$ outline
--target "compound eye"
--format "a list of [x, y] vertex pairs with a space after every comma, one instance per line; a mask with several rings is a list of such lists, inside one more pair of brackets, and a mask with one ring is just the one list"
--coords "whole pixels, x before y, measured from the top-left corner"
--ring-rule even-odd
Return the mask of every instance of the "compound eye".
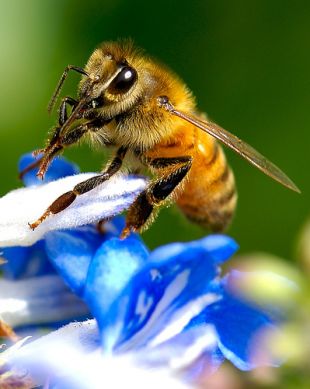
[[109, 86], [109, 92], [115, 94], [126, 93], [133, 85], [137, 79], [137, 74], [136, 70], [128, 66], [126, 66], [122, 68], [122, 69], [112, 81]]

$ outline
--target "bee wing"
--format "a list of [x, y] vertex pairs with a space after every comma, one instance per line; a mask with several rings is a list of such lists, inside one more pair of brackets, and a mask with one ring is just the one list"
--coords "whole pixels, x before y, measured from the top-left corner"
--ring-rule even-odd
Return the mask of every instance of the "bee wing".
[[285, 173], [251, 146], [234, 135], [214, 123], [202, 120], [172, 108], [168, 111], [174, 115], [179, 117], [211, 135], [223, 143], [245, 159], [264, 173], [280, 183], [284, 186], [296, 192], [300, 193], [299, 189]]

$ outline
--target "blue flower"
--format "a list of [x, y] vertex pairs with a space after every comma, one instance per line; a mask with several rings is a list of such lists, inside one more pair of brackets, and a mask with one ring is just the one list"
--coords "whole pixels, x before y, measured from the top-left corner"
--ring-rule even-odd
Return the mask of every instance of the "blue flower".
[[[131, 234], [125, 241], [118, 238], [124, 223], [123, 218], [118, 218], [106, 225], [106, 234], [100, 235], [93, 226], [86, 226], [73, 230], [58, 230], [47, 233], [44, 238], [41, 258], [43, 264], [48, 259], [61, 278], [78, 298], [84, 301], [95, 320], [70, 324], [46, 336], [25, 345], [20, 344], [2, 354], [2, 360], [18, 371], [26, 369], [38, 384], [43, 384], [48, 374], [57, 389], [71, 387], [84, 389], [102, 387], [105, 380], [113, 378], [113, 388], [123, 387], [128, 382], [136, 388], [164, 386], [174, 388], [166, 381], [156, 381], [165, 370], [181, 372], [187, 382], [192, 382], [207, 368], [209, 372], [218, 368], [226, 358], [241, 370], [249, 370], [261, 364], [277, 365], [278, 361], [270, 356], [261, 341], [261, 335], [276, 331], [276, 321], [269, 310], [259, 306], [245, 297], [234, 293], [228, 285], [236, 273], [221, 276], [221, 265], [231, 257], [238, 247], [234, 240], [224, 235], [212, 235], [194, 242], [168, 244], [150, 252], [136, 234]], [[11, 270], [13, 274], [24, 274], [27, 266], [27, 254], [22, 262], [24, 266]], [[147, 372], [148, 381], [138, 382], [140, 375], [137, 371]], [[263, 360], [255, 358], [257, 353], [264, 356]], [[127, 377], [128, 365], [132, 374], [131, 378]], [[149, 377], [149, 368], [157, 374]]]
[[[255, 305], [230, 292], [227, 286], [227, 276], [220, 278], [220, 265], [236, 251], [237, 245], [231, 238], [221, 235], [213, 235], [195, 242], [169, 244], [149, 253], [138, 237], [132, 236], [124, 241], [112, 237], [100, 245], [93, 257], [86, 260], [84, 254], [78, 250], [80, 236], [70, 242], [71, 251], [66, 250], [65, 242], [71, 238], [65, 233], [53, 234], [47, 245], [47, 254], [61, 276], [73, 291], [85, 301], [96, 320], [98, 326], [92, 321], [72, 324], [20, 348], [9, 360], [13, 367], [27, 369], [42, 384], [43, 372], [52, 371], [58, 378], [57, 388], [63, 388], [60, 377], [65, 373], [65, 382], [76, 388], [96, 388], [95, 382], [104, 382], [111, 357], [118, 361], [116, 365], [121, 367], [124, 355], [134, 361], [134, 366], [181, 371], [186, 373], [186, 380], [193, 380], [201, 374], [207, 363], [209, 372], [217, 369], [226, 358], [243, 371], [256, 367], [255, 350], [264, 351], [257, 335], [275, 329], [274, 323], [266, 312]], [[66, 364], [73, 352], [75, 356], [73, 367], [71, 363]], [[267, 364], [275, 365], [277, 361], [266, 359]], [[81, 258], [81, 269], [76, 268]], [[92, 361], [89, 366], [88, 357]]]
[[[76, 271], [84, 272], [83, 261], [89, 261], [94, 255], [99, 245], [110, 237], [119, 235], [117, 218], [113, 223], [106, 224], [106, 229], [110, 229], [109, 233], [101, 234], [94, 225], [85, 225], [85, 219], [74, 222], [74, 212], [83, 212], [85, 206], [94, 214], [105, 217], [113, 216], [126, 207], [144, 187], [146, 181], [139, 177], [121, 177], [117, 187], [119, 192], [107, 200], [108, 208], [97, 210], [99, 203], [92, 205], [97, 199], [81, 207], [73, 208], [71, 214], [58, 223], [52, 218], [52, 222], [44, 224], [39, 233], [31, 231], [27, 223], [32, 220], [30, 215], [27, 221], [24, 214], [29, 210], [34, 213], [37, 205], [44, 199], [44, 193], [37, 193], [42, 189], [48, 192], [55, 199], [57, 195], [53, 194], [54, 188], [50, 189], [50, 182], [60, 193], [63, 189], [64, 178], [82, 181], [77, 166], [63, 158], [56, 158], [52, 163], [43, 181], [36, 177], [36, 169], [29, 171], [23, 177], [24, 185], [31, 188], [19, 189], [12, 192], [0, 199], [0, 205], [2, 217], [0, 224], [0, 237], [1, 255], [6, 261], [1, 267], [5, 279], [0, 279], [1, 299], [0, 316], [9, 324], [15, 327], [32, 324], [38, 324], [67, 321], [84, 317], [90, 312], [87, 306], [68, 289], [61, 278], [57, 274], [53, 265], [49, 260], [47, 249], [50, 251], [54, 248], [50, 242], [56, 242], [59, 235], [65, 234], [63, 251], [67, 251], [67, 255], [71, 254], [71, 262], [76, 264]], [[31, 153], [23, 156], [18, 163], [21, 171], [30, 164], [35, 161]], [[78, 242], [79, 258], [79, 264], [75, 261], [74, 252], [71, 248], [74, 242]], [[71, 229], [59, 230], [59, 228], [68, 228], [72, 223], [78, 227]], [[104, 189], [96, 194], [99, 199]], [[26, 197], [32, 202], [27, 204]], [[14, 301], [14, 307], [8, 303]]]
[[[161, 247], [149, 254], [142, 243], [134, 237], [125, 242], [115, 238], [109, 239], [99, 247], [89, 264], [82, 281], [73, 271], [74, 265], [61, 250], [49, 255], [61, 275], [69, 285], [88, 305], [99, 326], [102, 347], [106, 352], [119, 353], [126, 351], [142, 352], [144, 363], [169, 364], [180, 368], [186, 366], [206, 352], [219, 365], [226, 357], [240, 369], [247, 370], [255, 367], [255, 362], [251, 360], [255, 337], [261, 330], [273, 328], [273, 323], [266, 313], [229, 292], [226, 287], [226, 278], [220, 279], [220, 264], [228, 259], [237, 249], [237, 245], [231, 238], [221, 235], [213, 235], [200, 240], [188, 243], [176, 243]], [[192, 360], [188, 360], [188, 350], [195, 344]], [[66, 236], [61, 236], [56, 245], [61, 248]], [[77, 277], [80, 281], [76, 289]], [[80, 253], [76, 252], [77, 261]]]

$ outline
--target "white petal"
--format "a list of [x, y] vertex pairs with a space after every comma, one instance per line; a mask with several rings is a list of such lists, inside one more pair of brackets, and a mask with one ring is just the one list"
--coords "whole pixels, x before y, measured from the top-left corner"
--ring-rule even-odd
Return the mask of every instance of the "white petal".
[[104, 356], [99, 347], [99, 336], [95, 320], [78, 323], [73, 323], [37, 340], [11, 352], [7, 351], [3, 353], [3, 359], [16, 370], [28, 371], [38, 384], [43, 383], [47, 376], [56, 376], [70, 384], [77, 389], [98, 389], [105, 388], [122, 389], [130, 383], [130, 387], [137, 389], [156, 389], [160, 388], [181, 389], [188, 387], [172, 378], [168, 369], [163, 370], [155, 369], [146, 369], [136, 365], [132, 354], [121, 356]]
[[210, 353], [217, 348], [218, 338], [215, 327], [212, 325], [207, 325], [195, 327], [188, 330], [184, 334], [179, 336], [179, 339], [171, 343], [167, 342], [160, 345], [159, 347], [151, 348], [145, 354], [142, 349], [139, 355], [140, 360], [145, 364], [152, 365], [164, 364], [164, 363], [172, 369], [176, 370], [185, 369], [193, 363], [205, 353], [209, 351]]
[[51, 371], [51, 368], [56, 375], [64, 375], [71, 362], [70, 357], [66, 364], [65, 359], [71, 356], [70, 353], [74, 351], [78, 354], [80, 353], [86, 355], [87, 352], [92, 352], [98, 348], [99, 340], [99, 334], [95, 320], [90, 320], [80, 323], [71, 323], [49, 334], [31, 342], [27, 342], [24, 346], [13, 350], [11, 348], [0, 354], [2, 362], [8, 363], [15, 370], [27, 370], [35, 380], [43, 383]]
[[139, 177], [117, 175], [93, 190], [80, 196], [65, 210], [55, 215], [50, 216], [39, 226], [33, 232], [27, 223], [32, 223], [40, 217], [51, 203], [60, 195], [72, 189], [78, 183], [96, 175], [93, 173], [85, 173], [64, 178], [41, 186], [24, 188], [19, 189], [12, 191], [0, 199], [0, 247], [17, 246], [26, 246], [31, 245], [43, 237], [49, 231], [53, 230], [70, 228], [95, 222], [103, 218], [113, 216], [128, 208], [135, 198], [146, 186], [146, 179]]
[[6, 323], [13, 327], [32, 324], [39, 324], [57, 322], [87, 315], [89, 311], [86, 305], [77, 297], [71, 292], [60, 277], [56, 275], [48, 275], [44, 276], [30, 278], [23, 280], [13, 281], [0, 279], [0, 316]]
[[179, 309], [175, 311], [167, 324], [162, 331], [158, 333], [156, 337], [150, 342], [150, 347], [155, 347], [181, 333], [185, 327], [189, 324], [191, 320], [197, 316], [208, 306], [221, 299], [221, 296], [217, 295], [213, 293], [208, 293], [197, 298], [193, 301], [191, 301]]

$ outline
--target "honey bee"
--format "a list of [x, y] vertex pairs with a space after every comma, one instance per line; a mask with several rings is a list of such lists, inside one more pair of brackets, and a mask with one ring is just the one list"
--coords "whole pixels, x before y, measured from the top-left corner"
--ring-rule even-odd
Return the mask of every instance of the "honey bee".
[[126, 158], [136, 167], [146, 168], [155, 176], [146, 189], [136, 199], [127, 212], [126, 225], [121, 235], [123, 239], [132, 231], [141, 231], [149, 225], [160, 205], [172, 198], [188, 219], [213, 231], [222, 231], [230, 224], [236, 207], [237, 195], [233, 173], [227, 162], [223, 151], [218, 141], [229, 147], [263, 172], [291, 190], [299, 192], [295, 184], [277, 167], [245, 142], [217, 125], [207, 120], [197, 111], [193, 95], [182, 81], [173, 73], [164, 66], [146, 56], [129, 41], [103, 43], [93, 52], [85, 67], [67, 66], [57, 86], [49, 105], [49, 112], [53, 109], [64, 81], [71, 70], [83, 74], [78, 89], [78, 98], [64, 97], [60, 105], [58, 124], [46, 147], [42, 150], [43, 156], [23, 172], [39, 166], [38, 176], [43, 178], [51, 160], [64, 149], [78, 142], [83, 138], [89, 136], [93, 140], [99, 141], [102, 146], [115, 148], [114, 156], [101, 174], [80, 183], [54, 201], [39, 219], [29, 225], [33, 230], [50, 215], [59, 213], [70, 205], [77, 197], [93, 189], [108, 179], [120, 170]]

